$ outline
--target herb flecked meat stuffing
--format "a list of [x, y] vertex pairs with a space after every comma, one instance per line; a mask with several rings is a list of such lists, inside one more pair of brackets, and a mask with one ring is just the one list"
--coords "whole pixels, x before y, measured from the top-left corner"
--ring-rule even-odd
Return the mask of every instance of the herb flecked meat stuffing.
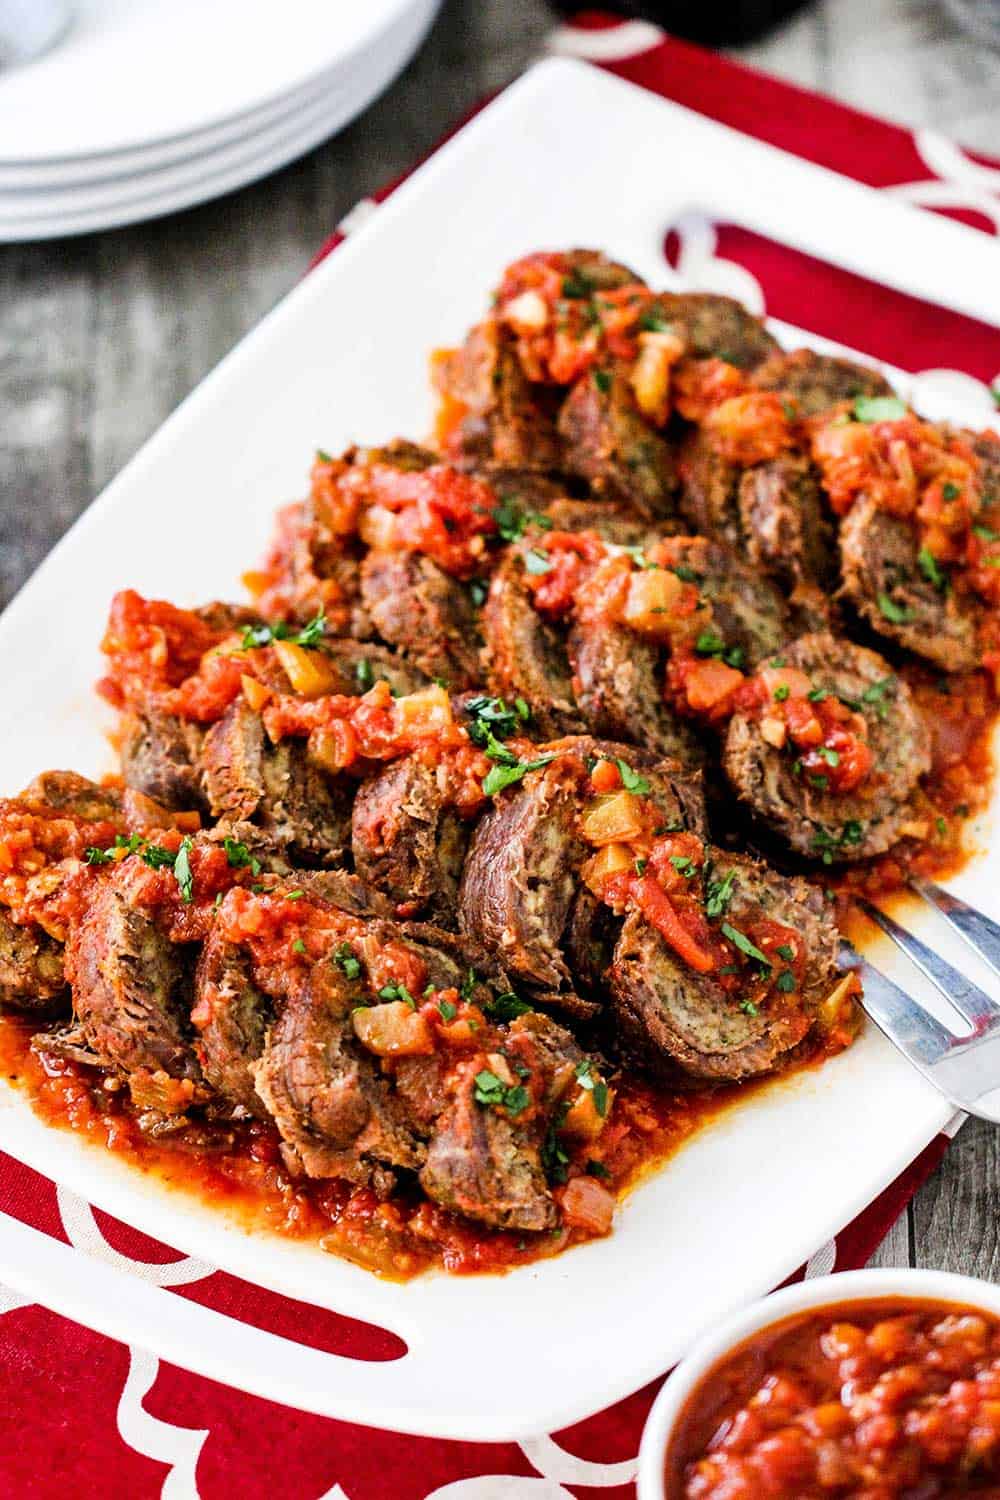
[[[345, 1251], [393, 1274], [424, 1263], [489, 1270], [610, 1230], [617, 1196], [666, 1147], [675, 1103], [846, 1047], [857, 1031], [856, 980], [836, 973], [837, 929], [853, 889], [879, 891], [957, 860], [961, 823], [987, 794], [984, 753], [1000, 675], [1000, 437], [923, 421], [873, 369], [802, 350], [785, 353], [747, 311], [725, 297], [659, 293], [595, 250], [531, 254], [506, 269], [486, 317], [431, 365], [441, 408], [434, 441], [316, 454], [307, 498], [282, 508], [265, 564], [247, 577], [252, 603], [186, 610], [124, 590], [111, 603], [102, 694], [121, 714], [121, 776], [109, 787], [52, 771], [0, 806], [0, 1002], [27, 1019], [45, 1076], [70, 1078], [127, 1115], [136, 1140], [270, 1162], [270, 1191], [313, 1196], [355, 1236]], [[387, 1259], [364, 1249], [380, 1235], [395, 1249]]]

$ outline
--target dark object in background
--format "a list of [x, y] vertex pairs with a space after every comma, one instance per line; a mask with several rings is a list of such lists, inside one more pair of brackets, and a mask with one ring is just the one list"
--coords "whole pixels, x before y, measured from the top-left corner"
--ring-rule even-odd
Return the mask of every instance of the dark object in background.
[[586, 7], [577, 0], [552, 0], [555, 9], [568, 18], [586, 8], [605, 9], [627, 17], [647, 19], [662, 26], [674, 35], [711, 45], [732, 45], [752, 41], [805, 6], [808, 0], [658, 0], [597, 0], [596, 4]]

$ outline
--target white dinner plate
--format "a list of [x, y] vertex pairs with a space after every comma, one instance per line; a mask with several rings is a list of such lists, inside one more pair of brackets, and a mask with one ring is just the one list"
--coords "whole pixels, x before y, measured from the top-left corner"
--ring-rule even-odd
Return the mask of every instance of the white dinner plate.
[[414, 0], [281, 0], [210, 0], [72, 0], [76, 16], [66, 36], [49, 52], [30, 64], [0, 73], [0, 163], [72, 160], [180, 138], [247, 115], [269, 102], [278, 101], [336, 67], [348, 72], [366, 51], [392, 32], [412, 6]]
[[[0, 740], [0, 789], [13, 792], [45, 766], [70, 765], [92, 774], [108, 768], [107, 720], [92, 692], [109, 597], [123, 585], [185, 604], [239, 594], [239, 574], [263, 552], [276, 506], [303, 490], [313, 450], [429, 431], [428, 350], [463, 336], [506, 262], [532, 248], [596, 244], [662, 286], [675, 283], [662, 258], [662, 231], [687, 210], [706, 210], [875, 279], [1000, 325], [995, 243], [969, 228], [899, 203], [582, 65], [552, 60], [533, 70], [432, 158], [226, 358], [75, 525], [0, 619], [8, 731]], [[665, 1370], [719, 1317], [777, 1284], [900, 1173], [950, 1118], [950, 1106], [870, 1027], [856, 1045], [824, 1066], [780, 1080], [713, 1122], [624, 1202], [612, 1236], [499, 1278], [428, 1277], [393, 1285], [309, 1246], [246, 1231], [223, 1215], [36, 1118], [19, 1092], [0, 1083], [0, 1143], [3, 1149], [135, 1227], [252, 1282], [393, 1330], [408, 1344], [403, 1358], [377, 1364], [318, 1352], [240, 1324], [75, 1251], [12, 1220], [0, 1221], [0, 1282], [77, 1320], [204, 1375], [326, 1416], [447, 1438], [501, 1439], [553, 1430], [608, 1404]], [[990, 847], [954, 883], [1000, 917], [1000, 850]], [[911, 924], [987, 988], [996, 983], [919, 912]], [[912, 971], [884, 944], [871, 955], [904, 984]], [[978, 832], [989, 845], [992, 815]], [[788, 343], [810, 335], [783, 329]]]
[[0, 241], [34, 240], [105, 229], [166, 214], [244, 186], [304, 154], [355, 118], [395, 78], [425, 38], [441, 0], [415, 0], [402, 23], [379, 50], [370, 54], [336, 90], [325, 84], [317, 91], [311, 89], [296, 109], [259, 129], [240, 133], [230, 142], [155, 169], [60, 189], [0, 192]]

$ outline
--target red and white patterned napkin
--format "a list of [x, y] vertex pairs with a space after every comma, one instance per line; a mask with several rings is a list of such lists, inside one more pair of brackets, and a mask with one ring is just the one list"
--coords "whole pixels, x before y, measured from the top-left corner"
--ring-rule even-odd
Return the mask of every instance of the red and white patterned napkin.
[[[21, 1300], [0, 1286], [0, 1493], [8, 1500], [62, 1500], [67, 1491], [104, 1500], [268, 1500], [277, 1492], [286, 1500], [627, 1500], [632, 1495], [638, 1437], [659, 1382], [568, 1430], [517, 1444], [473, 1444], [404, 1437], [294, 1412], [162, 1364], [139, 1348], [127, 1348]], [[932, 131], [908, 131], [667, 37], [654, 26], [588, 13], [553, 34], [552, 49], [582, 58], [737, 128], [925, 208], [949, 213], [987, 233], [1000, 234], [1000, 163], [970, 154]], [[921, 374], [917, 383], [971, 394], [989, 422], [991, 384], [1000, 380], [1000, 334], [996, 329], [890, 291], [729, 226], [688, 223], [667, 245], [672, 260], [698, 285], [737, 295], [753, 306]], [[261, 1327], [331, 1351], [372, 1359], [390, 1354], [386, 1336], [362, 1324], [266, 1292], [145, 1238], [1, 1154], [0, 1210], [174, 1292]], [[862, 1266], [948, 1147], [942, 1135], [859, 1217], [812, 1257], [799, 1276]], [[393, 190], [391, 186], [361, 204], [322, 249], [325, 256]]]

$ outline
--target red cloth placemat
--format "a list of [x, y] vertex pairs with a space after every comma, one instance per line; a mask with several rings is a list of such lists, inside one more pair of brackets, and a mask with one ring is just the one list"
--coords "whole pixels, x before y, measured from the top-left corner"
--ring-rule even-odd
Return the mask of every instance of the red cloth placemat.
[[[515, 1445], [452, 1443], [396, 1435], [303, 1415], [182, 1372], [28, 1304], [0, 1287], [0, 1491], [6, 1500], [61, 1500], [67, 1490], [104, 1499], [263, 1500], [278, 1492], [287, 1500], [623, 1500], [634, 1495], [632, 1480], [639, 1436], [657, 1384], [567, 1431]], [[583, 56], [667, 97], [912, 202], [950, 212], [988, 233], [1000, 234], [1000, 165], [973, 156], [929, 132], [912, 133], [674, 40], [648, 25], [587, 14], [554, 35], [555, 49]], [[733, 292], [763, 310], [865, 349], [939, 384], [961, 387], [990, 409], [988, 385], [1000, 380], [1000, 335], [997, 330], [871, 285], [731, 227], [687, 225], [667, 245], [671, 256], [699, 284]], [[394, 1340], [374, 1329], [261, 1291], [144, 1238], [6, 1157], [0, 1156], [0, 1210], [101, 1257], [129, 1262], [136, 1273], [226, 1313], [316, 1346], [367, 1359], [392, 1358]], [[863, 1214], [812, 1257], [804, 1275], [861, 1266], [947, 1150], [942, 1135]], [[386, 197], [391, 187], [359, 206], [354, 223]], [[320, 253], [330, 253], [353, 225], [347, 220]]]

